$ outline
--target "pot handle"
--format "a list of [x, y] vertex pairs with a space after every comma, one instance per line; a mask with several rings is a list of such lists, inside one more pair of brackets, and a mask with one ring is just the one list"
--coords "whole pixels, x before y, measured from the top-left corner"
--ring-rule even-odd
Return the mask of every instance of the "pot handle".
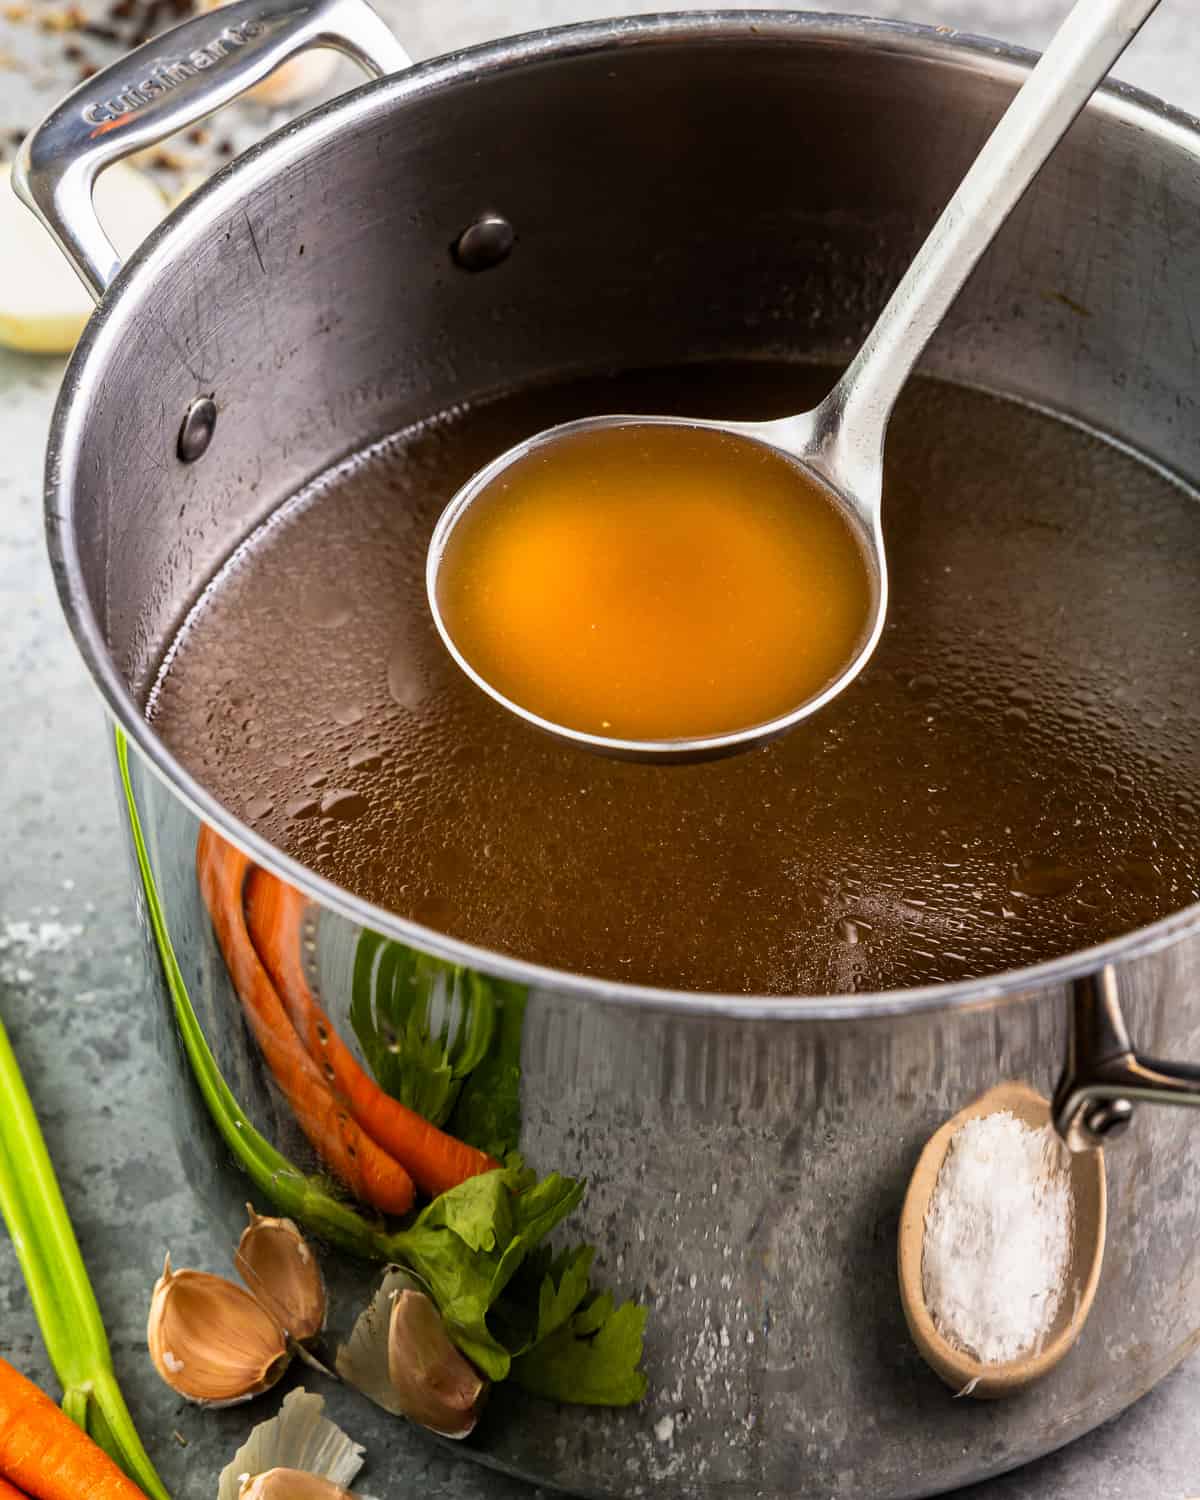
[[1118, 1136], [1132, 1120], [1134, 1100], [1200, 1107], [1200, 1066], [1156, 1060], [1135, 1052], [1120, 1008], [1116, 977], [1110, 965], [1073, 983], [1068, 1058], [1052, 1102], [1052, 1115], [1056, 1129], [1073, 1152], [1092, 1148]]
[[199, 16], [140, 46], [77, 87], [24, 141], [13, 170], [13, 188], [49, 230], [97, 302], [120, 271], [120, 257], [99, 222], [92, 200], [95, 179], [107, 166], [198, 121], [237, 98], [293, 56], [312, 47], [331, 47], [350, 57], [375, 77], [410, 67], [408, 55], [366, 0], [240, 0]]

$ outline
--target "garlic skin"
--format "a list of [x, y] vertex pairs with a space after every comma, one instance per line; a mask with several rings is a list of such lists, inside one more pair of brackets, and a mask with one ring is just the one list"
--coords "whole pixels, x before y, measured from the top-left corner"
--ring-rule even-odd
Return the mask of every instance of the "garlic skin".
[[238, 1500], [355, 1500], [350, 1491], [327, 1479], [296, 1469], [274, 1468], [262, 1474], [245, 1477], [238, 1493]]
[[204, 1406], [224, 1406], [247, 1400], [276, 1384], [290, 1360], [286, 1338], [274, 1319], [248, 1292], [221, 1277], [192, 1270], [174, 1271], [168, 1255], [152, 1296], [146, 1337], [153, 1362], [164, 1383], [183, 1397]]
[[259, 1216], [251, 1205], [247, 1204], [249, 1222], [242, 1234], [234, 1257], [236, 1270], [253, 1296], [271, 1315], [288, 1336], [300, 1344], [317, 1336], [324, 1328], [327, 1300], [323, 1279], [314, 1253], [292, 1220]]
[[444, 1437], [465, 1438], [475, 1427], [489, 1384], [451, 1342], [437, 1307], [424, 1292], [403, 1289], [393, 1299], [388, 1334], [388, 1372], [399, 1409], [413, 1421]]
[[[324, 1414], [325, 1398], [299, 1387], [288, 1392], [275, 1416], [255, 1425], [220, 1473], [215, 1500], [237, 1500], [254, 1479], [278, 1469], [289, 1475], [319, 1476], [339, 1494], [348, 1491], [362, 1468], [365, 1450]], [[272, 1479], [272, 1485], [283, 1483]]]

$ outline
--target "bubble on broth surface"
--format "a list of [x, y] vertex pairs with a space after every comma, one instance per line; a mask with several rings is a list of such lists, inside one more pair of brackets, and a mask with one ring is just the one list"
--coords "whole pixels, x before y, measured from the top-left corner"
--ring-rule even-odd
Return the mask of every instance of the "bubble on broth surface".
[[1084, 947], [1168, 914], [1200, 897], [1200, 702], [1196, 648], [1196, 498], [1126, 452], [1039, 412], [946, 385], [916, 381], [900, 403], [889, 432], [884, 512], [893, 588], [888, 622], [873, 663], [838, 700], [777, 744], [708, 766], [660, 767], [609, 762], [543, 737], [476, 691], [441, 648], [423, 592], [426, 542], [445, 500], [484, 461], [542, 426], [609, 409], [760, 418], [809, 407], [829, 385], [827, 371], [747, 363], [582, 381], [454, 412], [391, 439], [322, 477], [245, 543], [200, 600], [170, 651], [147, 712], [187, 767], [280, 847], [351, 890], [459, 937], [551, 965], [627, 981], [734, 992], [851, 993], [989, 974]]

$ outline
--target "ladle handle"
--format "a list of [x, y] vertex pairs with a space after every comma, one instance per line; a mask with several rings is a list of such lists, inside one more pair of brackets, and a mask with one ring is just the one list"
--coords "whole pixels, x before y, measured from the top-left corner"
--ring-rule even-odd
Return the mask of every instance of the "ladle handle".
[[13, 188], [47, 227], [94, 298], [100, 299], [120, 270], [120, 257], [98, 220], [91, 196], [97, 176], [109, 165], [201, 120], [256, 85], [294, 55], [315, 46], [339, 50], [377, 77], [409, 67], [408, 55], [367, 0], [240, 0], [203, 14], [140, 46], [78, 86], [23, 142], [13, 170]]
[[900, 282], [852, 363], [817, 413], [817, 436], [828, 466], [848, 492], [868, 498], [865, 492], [877, 491], [885, 429], [893, 405], [918, 358], [986, 248], [1081, 109], [1160, 0], [1078, 0], [973, 163]]

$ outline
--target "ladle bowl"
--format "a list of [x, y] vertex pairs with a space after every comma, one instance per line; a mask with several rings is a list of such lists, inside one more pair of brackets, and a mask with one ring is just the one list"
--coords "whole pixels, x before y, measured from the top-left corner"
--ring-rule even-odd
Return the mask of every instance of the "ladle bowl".
[[[788, 732], [839, 694], [864, 668], [878, 643], [885, 622], [888, 585], [880, 506], [862, 507], [854, 496], [840, 494], [818, 470], [795, 455], [787, 445], [800, 417], [765, 423], [736, 423], [672, 417], [613, 414], [558, 424], [512, 447], [473, 475], [439, 516], [427, 553], [426, 585], [430, 609], [441, 639], [458, 666], [477, 686], [511, 712], [544, 732], [614, 758], [670, 763], [715, 759], [766, 743]], [[815, 482], [847, 519], [869, 563], [872, 587], [871, 614], [855, 651], [842, 670], [819, 691], [788, 712], [744, 729], [681, 739], [647, 739], [595, 734], [545, 718], [501, 690], [479, 670], [457, 641], [440, 602], [439, 583], [443, 558], [454, 530], [479, 495], [516, 462], [568, 437], [609, 428], [643, 428], [651, 425], [706, 429], [768, 447], [802, 469], [809, 483]]]

